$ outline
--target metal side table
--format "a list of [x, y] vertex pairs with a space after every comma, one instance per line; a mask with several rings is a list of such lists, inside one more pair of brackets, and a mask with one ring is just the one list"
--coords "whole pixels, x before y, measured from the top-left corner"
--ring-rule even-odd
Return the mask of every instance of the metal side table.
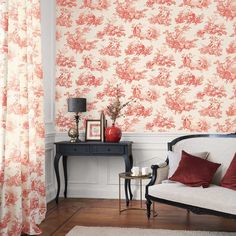
[[[119, 213], [120, 213], [127, 210], [146, 210], [146, 208], [143, 208], [142, 197], [142, 181], [146, 179], [150, 179], [151, 178], [151, 174], [145, 175], [134, 176], [130, 173], [132, 172], [124, 172], [119, 174]], [[123, 209], [121, 209], [121, 179], [124, 179], [124, 181], [130, 180], [128, 181], [135, 180], [139, 180], [140, 194], [140, 207], [127, 207]]]

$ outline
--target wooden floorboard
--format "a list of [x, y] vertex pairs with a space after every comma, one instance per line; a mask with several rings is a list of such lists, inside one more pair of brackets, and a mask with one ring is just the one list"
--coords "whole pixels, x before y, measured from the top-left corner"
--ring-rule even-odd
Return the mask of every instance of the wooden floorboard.
[[[48, 204], [48, 209], [46, 218], [40, 227], [43, 232], [42, 236], [63, 236], [71, 230], [75, 225], [90, 226], [100, 226], [125, 227], [152, 228], [186, 230], [196, 230], [221, 231], [236, 232], [236, 220], [213, 216], [205, 215], [196, 215], [192, 213], [188, 214], [186, 210], [162, 204], [156, 204], [156, 210], [158, 213], [157, 217], [153, 217], [149, 220], [147, 219], [145, 210], [131, 210], [125, 211], [120, 214], [118, 210], [118, 200], [96, 199], [60, 199], [59, 203], [57, 206], [54, 201]], [[132, 204], [133, 207], [139, 206], [140, 202], [135, 200]]]

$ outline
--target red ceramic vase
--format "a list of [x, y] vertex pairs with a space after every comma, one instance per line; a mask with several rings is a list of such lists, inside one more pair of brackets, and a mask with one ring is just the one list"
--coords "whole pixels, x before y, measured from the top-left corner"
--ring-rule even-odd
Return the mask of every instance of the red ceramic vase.
[[111, 127], [107, 127], [105, 131], [105, 134], [106, 142], [119, 142], [121, 138], [122, 134], [121, 129], [117, 127], [116, 127], [113, 123]]

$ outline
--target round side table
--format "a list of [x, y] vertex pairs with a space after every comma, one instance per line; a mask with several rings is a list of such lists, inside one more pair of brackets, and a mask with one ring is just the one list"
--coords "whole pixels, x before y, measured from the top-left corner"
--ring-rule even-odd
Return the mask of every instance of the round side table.
[[[150, 179], [152, 175], [151, 174], [145, 175], [143, 175], [133, 176], [131, 172], [124, 172], [119, 174], [119, 211], [120, 213], [127, 210], [146, 210], [146, 208], [143, 208], [142, 199], [142, 180], [149, 179]], [[140, 194], [140, 207], [128, 207], [124, 209], [121, 209], [121, 179], [128, 180], [133, 180], [131, 179], [138, 180], [139, 180]]]

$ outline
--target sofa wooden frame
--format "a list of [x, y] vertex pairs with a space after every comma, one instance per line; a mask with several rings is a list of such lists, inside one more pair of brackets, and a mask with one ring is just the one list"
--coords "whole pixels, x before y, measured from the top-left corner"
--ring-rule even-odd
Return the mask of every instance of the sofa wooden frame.
[[[219, 216], [223, 217], [236, 219], [236, 215], [226, 213], [212, 210], [204, 208], [194, 206], [176, 202], [164, 199], [154, 197], [148, 194], [148, 190], [149, 186], [151, 186], [155, 184], [157, 178], [157, 174], [158, 168], [160, 168], [164, 166], [167, 166], [169, 162], [167, 157], [165, 162], [161, 164], [161, 166], [157, 165], [153, 165], [151, 166], [152, 170], [152, 177], [150, 181], [146, 186], [146, 190], [145, 194], [147, 210], [147, 216], [149, 220], [151, 213], [151, 206], [152, 202], [157, 202], [166, 204], [174, 206], [181, 208], [183, 208], [196, 214], [205, 214]], [[198, 137], [207, 138], [213, 137], [216, 138], [220, 137], [223, 138], [236, 138], [236, 133], [232, 133], [234, 134], [199, 134], [187, 135], [179, 137], [167, 143], [168, 147], [168, 151], [172, 151], [175, 144], [182, 140], [192, 138], [200, 138]]]

